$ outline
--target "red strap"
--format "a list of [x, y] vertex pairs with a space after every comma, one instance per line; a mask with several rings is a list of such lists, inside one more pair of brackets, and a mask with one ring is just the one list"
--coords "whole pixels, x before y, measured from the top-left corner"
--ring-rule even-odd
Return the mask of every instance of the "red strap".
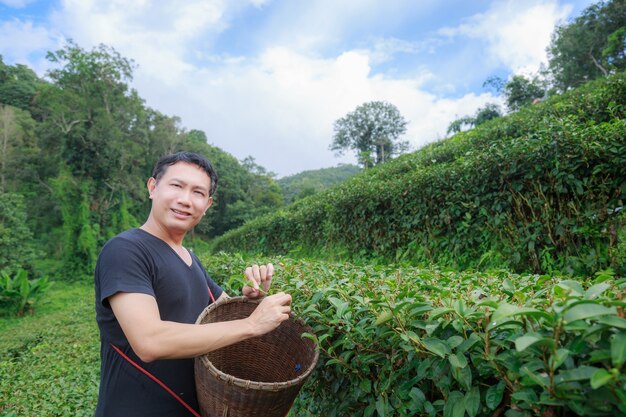
[[159, 379], [141, 366], [135, 362], [125, 354], [116, 345], [110, 344], [123, 358], [140, 371], [146, 375], [168, 392], [170, 394], [186, 408], [191, 412], [193, 416], [198, 417], [202, 417], [196, 411], [181, 398]]
[[216, 301], [210, 289], [210, 286], [208, 286], [208, 292], [210, 297], [212, 301], [212, 303], [215, 303]]

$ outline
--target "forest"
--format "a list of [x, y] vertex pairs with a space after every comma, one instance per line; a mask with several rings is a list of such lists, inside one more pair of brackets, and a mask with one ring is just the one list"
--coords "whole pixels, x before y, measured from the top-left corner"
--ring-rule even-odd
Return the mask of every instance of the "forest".
[[592, 5], [574, 20], [556, 28], [548, 49], [550, 61], [542, 73], [485, 81], [499, 90], [507, 105], [506, 112], [490, 105], [449, 125], [451, 136], [407, 154], [298, 175], [279, 180], [251, 156], [241, 161], [210, 143], [204, 131], [184, 128], [182, 120], [150, 108], [132, 87], [134, 62], [104, 44], [89, 51], [72, 42], [46, 56], [55, 66], [42, 78], [25, 65], [0, 63], [0, 382], [0, 417], [93, 415], [99, 371], [99, 339], [93, 311], [93, 272], [100, 247], [118, 232], [143, 224], [150, 206], [144, 187], [157, 157], [183, 149], [203, 153], [216, 165], [220, 178], [211, 213], [186, 238], [185, 245], [198, 254], [210, 275], [232, 293], [238, 293], [241, 268], [252, 262], [273, 262], [278, 268], [277, 290], [292, 293], [295, 313], [304, 319], [320, 352], [320, 362], [292, 409], [291, 416], [453, 416], [626, 416], [626, 1], [615, 0]]

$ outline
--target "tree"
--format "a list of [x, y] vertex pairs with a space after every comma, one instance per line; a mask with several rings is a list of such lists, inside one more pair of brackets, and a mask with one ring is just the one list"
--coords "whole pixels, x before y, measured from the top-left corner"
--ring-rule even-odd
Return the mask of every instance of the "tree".
[[506, 83], [503, 90], [506, 101], [507, 107], [509, 111], [517, 111], [533, 103], [534, 99], [539, 99], [545, 96], [547, 90], [544, 82], [543, 82], [536, 76], [530, 79], [522, 75], [514, 75], [511, 80]]
[[18, 64], [14, 66], [10, 66], [3, 63], [2, 57], [0, 54], [0, 103], [10, 105], [25, 110], [29, 110], [38, 88], [45, 83], [37, 77], [34, 71], [22, 64]]
[[490, 120], [497, 118], [502, 117], [502, 113], [499, 106], [493, 103], [488, 103], [483, 107], [478, 109], [474, 117], [474, 126], [478, 126]]
[[[47, 74], [52, 83], [41, 88], [34, 105], [33, 111], [41, 122], [38, 126], [37, 136], [42, 158], [46, 162], [38, 175], [54, 206], [55, 221], [48, 216], [46, 222], [49, 229], [37, 229], [52, 233], [62, 233], [54, 243], [58, 252], [64, 254], [63, 271], [76, 279], [89, 276], [96, 249], [124, 226], [145, 215], [143, 199], [145, 180], [153, 163], [151, 140], [160, 135], [160, 118], [152, 118], [135, 91], [129, 88], [128, 83], [132, 78], [132, 63], [111, 48], [101, 45], [88, 52], [71, 42], [62, 49], [48, 54], [48, 59], [55, 65]], [[76, 260], [83, 263], [81, 268], [75, 268]]]
[[32, 233], [27, 224], [27, 218], [23, 196], [16, 193], [8, 193], [0, 192], [0, 271], [11, 275], [20, 269], [31, 269], [35, 254], [32, 243]]
[[448, 125], [447, 132], [448, 135], [452, 134], [456, 134], [460, 132], [465, 128], [470, 128], [474, 126], [475, 121], [473, 117], [469, 116], [464, 116], [454, 120]]
[[27, 181], [32, 174], [34, 159], [38, 151], [35, 144], [35, 139], [34, 128], [35, 122], [30, 116], [28, 112], [12, 106], [0, 104], [0, 192], [19, 191], [23, 182]]
[[349, 148], [356, 151], [362, 165], [366, 168], [369, 167], [362, 155], [376, 155], [373, 163], [377, 165], [382, 163], [396, 155], [408, 151], [408, 141], [398, 141], [399, 136], [405, 133], [407, 122], [394, 105], [383, 101], [374, 101], [360, 105], [352, 112], [334, 122], [334, 136], [330, 149], [340, 155]]
[[626, 67], [624, 35], [624, 27], [626, 27], [626, 0], [614, 0], [607, 2], [602, 1], [588, 7], [573, 22], [557, 27], [552, 36], [551, 44], [548, 48], [549, 62], [549, 68], [554, 78], [555, 86], [559, 91], [564, 91], [588, 81], [597, 78]]
[[450, 123], [447, 130], [447, 135], [459, 133], [465, 128], [470, 128], [478, 126], [488, 121], [503, 116], [499, 106], [493, 103], [488, 103], [483, 107], [479, 108], [476, 112], [474, 116], [465, 116], [455, 120]]

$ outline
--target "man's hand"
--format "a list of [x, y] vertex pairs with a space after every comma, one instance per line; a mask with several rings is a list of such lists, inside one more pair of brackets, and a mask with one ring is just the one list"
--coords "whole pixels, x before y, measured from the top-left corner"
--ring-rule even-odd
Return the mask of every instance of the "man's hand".
[[290, 305], [292, 300], [290, 295], [282, 292], [264, 298], [261, 302], [247, 319], [250, 322], [252, 331], [256, 335], [261, 335], [270, 332], [280, 325], [284, 321], [288, 319], [291, 310]]
[[269, 263], [266, 265], [254, 265], [251, 267], [246, 268], [244, 274], [246, 282], [242, 290], [243, 295], [249, 298], [253, 299], [267, 294], [270, 288], [273, 274], [274, 272], [273, 264]]

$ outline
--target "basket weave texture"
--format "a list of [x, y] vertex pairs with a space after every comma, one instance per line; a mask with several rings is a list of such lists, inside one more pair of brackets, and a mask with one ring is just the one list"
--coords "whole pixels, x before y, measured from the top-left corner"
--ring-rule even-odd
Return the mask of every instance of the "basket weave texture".
[[[301, 320], [291, 317], [273, 331], [262, 336], [251, 338], [195, 358], [195, 375], [197, 395], [202, 417], [283, 417], [287, 415], [299, 391], [317, 363], [319, 354], [314, 342], [301, 336], [303, 332], [311, 332]], [[233, 297], [211, 305], [204, 310], [197, 319], [196, 324], [201, 324], [228, 321], [246, 318], [254, 311], [260, 301], [248, 299], [244, 297]]]

